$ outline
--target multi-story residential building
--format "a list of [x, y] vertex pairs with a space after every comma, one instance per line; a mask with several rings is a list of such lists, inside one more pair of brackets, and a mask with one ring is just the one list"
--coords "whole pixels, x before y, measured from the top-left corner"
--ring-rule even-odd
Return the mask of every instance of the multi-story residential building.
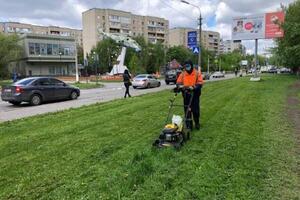
[[23, 76], [42, 76], [46, 75], [59, 76], [67, 76], [75, 74], [75, 53], [76, 43], [74, 37], [56, 35], [36, 34], [26, 33], [21, 36], [20, 44], [23, 46], [23, 54], [22, 58], [18, 61], [10, 63], [9, 70], [20, 74]]
[[244, 45], [241, 44], [241, 42], [234, 42], [231, 40], [224, 40], [226, 41], [221, 40], [220, 43], [220, 52], [221, 54], [233, 52], [233, 51], [237, 50], [241, 53], [244, 54], [246, 53], [246, 49]]
[[[188, 37], [188, 32], [193, 31], [197, 31], [197, 41], [199, 41], [199, 33], [197, 29], [187, 28], [174, 28], [169, 30], [169, 42], [170, 46], [176, 46], [181, 45], [187, 47], [188, 47], [188, 40], [187, 35]], [[219, 53], [220, 39], [220, 33], [212, 31], [207, 31], [203, 30], [202, 32], [201, 39], [202, 48], [204, 48], [210, 51], [213, 51], [218, 54]]]
[[169, 24], [168, 20], [161, 18], [157, 17], [136, 15], [129, 12], [122, 11], [118, 10], [93, 8], [82, 13], [83, 33], [83, 43], [84, 55], [91, 52], [92, 48], [96, 46], [97, 42], [101, 41], [101, 36], [99, 33], [99, 29], [107, 33], [118, 33], [123, 34], [134, 37], [139, 36], [144, 37], [146, 41], [153, 43], [160, 42], [167, 46], [168, 46], [168, 38]]
[[16, 22], [0, 22], [0, 33], [11, 34], [22, 34], [29, 33], [45, 35], [54, 35], [72, 37], [76, 39], [76, 41], [77, 45], [81, 46], [83, 45], [82, 36], [82, 30], [68, 28], [64, 27], [52, 26], [43, 26], [28, 24]]

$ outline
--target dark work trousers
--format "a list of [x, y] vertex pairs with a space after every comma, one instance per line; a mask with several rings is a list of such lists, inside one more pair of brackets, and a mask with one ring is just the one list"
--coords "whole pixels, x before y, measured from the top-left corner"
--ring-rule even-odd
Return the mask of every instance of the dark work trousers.
[[129, 92], [129, 89], [130, 83], [128, 82], [124, 82], [124, 85], [126, 89], [124, 98], [126, 98], [127, 94], [130, 98], [131, 96]]
[[[187, 128], [193, 129], [192, 115], [193, 115], [193, 119], [195, 124], [199, 124], [200, 122], [200, 102], [201, 88], [198, 88], [193, 91], [194, 94], [193, 97], [191, 104], [190, 111], [188, 111], [188, 108], [192, 95], [192, 92], [187, 91], [183, 91], [182, 96], [183, 94], [184, 108], [185, 116], [187, 116], [186, 121], [187, 119], [187, 124], [186, 122]], [[188, 115], [187, 113], [188, 112]]]

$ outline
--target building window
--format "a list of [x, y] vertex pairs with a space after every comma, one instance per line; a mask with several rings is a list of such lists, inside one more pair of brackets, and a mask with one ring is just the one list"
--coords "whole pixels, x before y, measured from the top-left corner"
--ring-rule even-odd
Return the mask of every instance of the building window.
[[52, 55], [52, 44], [47, 44], [47, 55]]
[[47, 55], [47, 45], [42, 43], [40, 45], [40, 49], [41, 55]]
[[35, 44], [33, 43], [29, 43], [29, 53], [30, 55], [34, 55], [35, 53]]
[[56, 74], [57, 75], [62, 75], [62, 67], [56, 67], [56, 72], [55, 70]]
[[39, 43], [35, 43], [35, 55], [40, 55], [40, 44]]
[[110, 15], [109, 18], [109, 20], [114, 21], [120, 21], [120, 17], [115, 15]]
[[55, 67], [49, 67], [49, 74], [51, 75], [55, 75]]
[[121, 17], [120, 19], [121, 23], [128, 24], [130, 24], [131, 20], [130, 18], [126, 17]]
[[53, 44], [52, 54], [55, 55], [59, 55], [59, 48], [58, 44]]

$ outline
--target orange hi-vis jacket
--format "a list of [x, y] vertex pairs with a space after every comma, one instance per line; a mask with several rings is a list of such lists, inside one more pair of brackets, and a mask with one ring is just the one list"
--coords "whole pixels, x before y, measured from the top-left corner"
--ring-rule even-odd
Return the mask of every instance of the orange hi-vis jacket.
[[177, 79], [177, 84], [179, 84], [187, 87], [192, 86], [194, 86], [198, 84], [203, 85], [204, 83], [204, 82], [201, 71], [199, 72], [195, 69], [194, 68], [191, 74], [185, 71], [181, 73], [179, 77]]

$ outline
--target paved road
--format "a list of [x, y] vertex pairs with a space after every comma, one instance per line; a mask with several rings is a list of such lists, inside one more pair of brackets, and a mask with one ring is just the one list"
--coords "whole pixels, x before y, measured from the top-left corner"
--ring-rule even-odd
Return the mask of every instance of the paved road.
[[[0, 122], [8, 121], [36, 115], [50, 112], [54, 112], [71, 108], [82, 107], [80, 106], [93, 104], [99, 102], [105, 102], [110, 101], [116, 99], [120, 99], [124, 97], [125, 89], [122, 83], [105, 83], [105, 87], [103, 88], [85, 90], [81, 90], [81, 96], [77, 100], [49, 103], [38, 106], [29, 106], [29, 104], [22, 104], [19, 106], [14, 106], [6, 102], [0, 101]], [[161, 91], [167, 89], [174, 88], [174, 85], [165, 85], [164, 81], [161, 81], [162, 85], [158, 88], [144, 89], [139, 89], [135, 90], [131, 88], [130, 93], [134, 96]], [[225, 79], [233, 78], [233, 75], [227, 75]], [[217, 79], [220, 80], [225, 80], [223, 79]]]

